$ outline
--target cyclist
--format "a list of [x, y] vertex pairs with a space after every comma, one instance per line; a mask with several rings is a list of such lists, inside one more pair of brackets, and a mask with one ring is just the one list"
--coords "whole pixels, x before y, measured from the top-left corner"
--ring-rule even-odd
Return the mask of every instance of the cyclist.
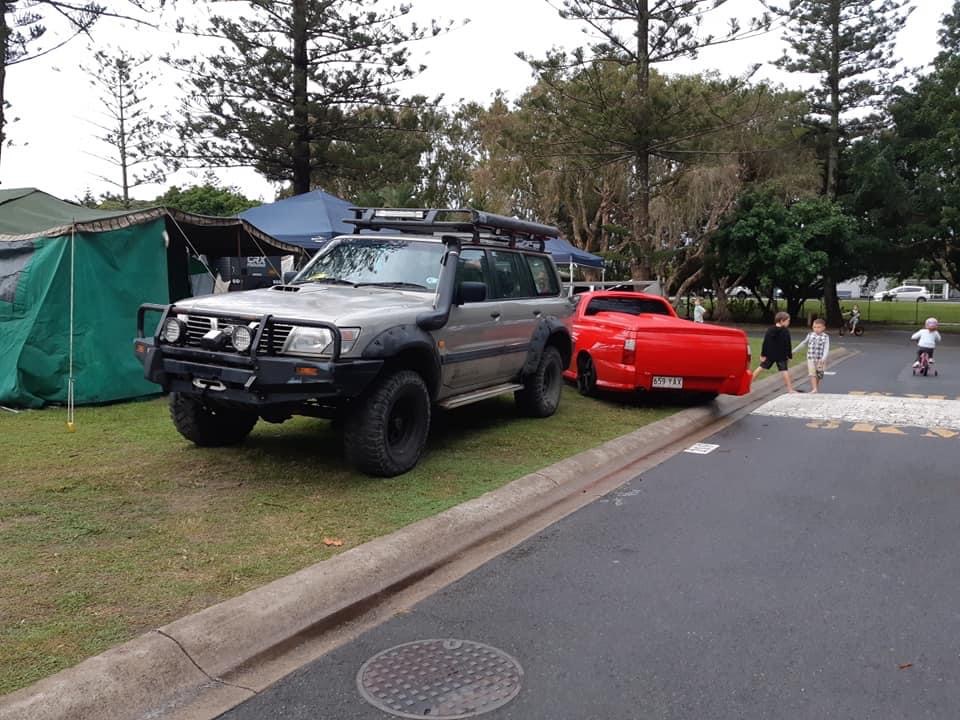
[[911, 340], [918, 340], [917, 359], [912, 366], [915, 368], [920, 366], [920, 358], [923, 353], [926, 353], [931, 364], [934, 362], [933, 357], [936, 346], [942, 339], [938, 329], [938, 319], [931, 317], [925, 321], [925, 326], [912, 335]]
[[850, 316], [847, 322], [848, 322], [850, 329], [850, 334], [855, 334], [857, 326], [860, 321], [860, 317], [861, 313], [858, 305], [853, 305], [853, 306], [850, 312]]

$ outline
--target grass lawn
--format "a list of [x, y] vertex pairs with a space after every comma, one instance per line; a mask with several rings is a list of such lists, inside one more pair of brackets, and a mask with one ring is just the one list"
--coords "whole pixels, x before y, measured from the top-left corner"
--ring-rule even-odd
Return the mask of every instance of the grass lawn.
[[955, 324], [960, 323], [960, 302], [937, 302], [931, 301], [923, 303], [905, 302], [880, 302], [863, 300], [857, 301], [845, 300], [840, 302], [845, 312], [849, 311], [854, 304], [859, 305], [861, 316], [865, 322], [869, 322], [889, 324], [900, 324], [920, 328], [927, 317], [934, 316], [942, 323], [949, 324]]
[[63, 408], [0, 415], [0, 545], [0, 694], [10, 692], [162, 624], [245, 591], [489, 491], [527, 473], [671, 414], [678, 408], [583, 398], [567, 387], [558, 414], [544, 421], [518, 417], [511, 399], [499, 399], [436, 416], [426, 456], [414, 471], [394, 479], [373, 479], [353, 473], [343, 461], [336, 436], [326, 421], [298, 418], [280, 426], [260, 423], [244, 446], [227, 449], [199, 449], [181, 438], [170, 423], [165, 399], [77, 410], [76, 433], [66, 433]]
[[[885, 302], [862, 300], [841, 300], [841, 306], [844, 312], [849, 312], [853, 305], [859, 305], [861, 316], [866, 323], [912, 326], [921, 327], [926, 317], [935, 316], [949, 330], [949, 325], [960, 325], [960, 302], [943, 302], [929, 301], [924, 303], [904, 302]], [[741, 322], [760, 323], [762, 320], [759, 305], [752, 299], [742, 301], [730, 300], [732, 309]], [[815, 299], [809, 299], [804, 303], [800, 318], [794, 318], [792, 330], [795, 331], [806, 325], [806, 318], [811, 312], [823, 316], [824, 310], [822, 302]], [[706, 299], [705, 306], [708, 310], [712, 310], [712, 300]], [[684, 305], [677, 311], [685, 318], [686, 306]], [[786, 302], [781, 300], [778, 304], [779, 309], [786, 309]]]
[[[750, 336], [748, 339], [750, 344], [752, 360], [752, 367], [755, 368], [759, 365], [760, 352], [762, 345], [762, 337], [756, 337]], [[790, 329], [793, 342], [795, 346], [803, 340], [808, 331], [804, 328], [791, 327]], [[806, 360], [806, 348], [804, 348], [794, 355], [791, 366]], [[836, 342], [840, 339], [836, 337], [836, 333], [831, 333], [831, 338], [832, 342]], [[777, 372], [775, 367], [766, 373], [768, 374]], [[761, 375], [758, 380], [763, 379], [764, 375]]]

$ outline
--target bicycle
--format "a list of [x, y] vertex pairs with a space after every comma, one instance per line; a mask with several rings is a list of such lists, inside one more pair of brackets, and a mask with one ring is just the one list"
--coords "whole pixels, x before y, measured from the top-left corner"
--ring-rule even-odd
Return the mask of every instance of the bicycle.
[[863, 321], [858, 319], [856, 323], [851, 326], [850, 325], [853, 319], [851, 318], [842, 322], [839, 329], [839, 336], [844, 336], [845, 332], [849, 332], [858, 337], [862, 336], [864, 332]]
[[937, 377], [938, 373], [936, 368], [932, 366], [933, 362], [928, 353], [924, 351], [920, 353], [918, 365], [912, 368], [914, 377], [915, 376], [919, 375], [928, 376], [930, 370], [933, 369], [933, 375]]

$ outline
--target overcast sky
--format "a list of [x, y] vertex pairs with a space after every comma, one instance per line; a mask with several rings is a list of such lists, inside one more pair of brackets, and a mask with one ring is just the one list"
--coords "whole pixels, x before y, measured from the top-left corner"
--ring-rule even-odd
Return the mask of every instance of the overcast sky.
[[[110, 175], [111, 167], [92, 156], [107, 149], [95, 140], [98, 100], [80, 66], [91, 61], [89, 43], [79, 39], [43, 58], [8, 69], [6, 97], [13, 105], [7, 116], [19, 118], [6, 129], [13, 146], [4, 148], [0, 178], [3, 188], [33, 186], [67, 199], [80, 198], [88, 188], [96, 195], [113, 189], [97, 175]], [[405, 93], [443, 94], [450, 105], [462, 99], [486, 102], [498, 88], [514, 99], [532, 82], [528, 66], [514, 55], [521, 50], [539, 57], [552, 46], [573, 47], [584, 43], [585, 36], [574, 22], [562, 20], [547, 0], [411, 0], [418, 21], [432, 17], [471, 21], [446, 35], [414, 45], [414, 58], [428, 64], [428, 69], [404, 88]], [[772, 60], [783, 52], [779, 32], [767, 36], [705, 50], [697, 60], [677, 62], [667, 69], [676, 72], [716, 70], [726, 74], [740, 74], [753, 64]], [[937, 51], [936, 34], [941, 16], [950, 9], [951, 0], [921, 0], [899, 39], [898, 52], [909, 66], [927, 65]], [[162, 53], [179, 42], [175, 34], [126, 27], [106, 20], [93, 30], [98, 45]], [[247, 196], [272, 201], [276, 189], [251, 170], [217, 170], [220, 181], [239, 187]], [[132, 194], [150, 200], [175, 181], [182, 185], [197, 182], [202, 173], [180, 174], [161, 186], [141, 186]], [[168, 71], [158, 83], [152, 96], [159, 109], [174, 109], [175, 99]], [[745, 20], [759, 12], [757, 0], [730, 0], [725, 7]], [[765, 65], [758, 76], [796, 86], [802, 82]], [[157, 72], [166, 72], [158, 63]]]

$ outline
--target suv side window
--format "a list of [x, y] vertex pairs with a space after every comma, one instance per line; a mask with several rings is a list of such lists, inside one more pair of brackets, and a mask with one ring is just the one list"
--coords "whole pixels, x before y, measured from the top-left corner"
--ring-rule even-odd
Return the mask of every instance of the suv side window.
[[500, 298], [527, 298], [536, 296], [533, 286], [532, 278], [522, 256], [518, 253], [502, 251], [491, 251], [496, 286], [495, 297]]
[[456, 280], [457, 285], [463, 282], [475, 282], [484, 283], [487, 287], [487, 298], [491, 296], [489, 284], [487, 280], [489, 276], [487, 255], [483, 249], [467, 249], [461, 250], [458, 261]]
[[550, 264], [546, 258], [527, 255], [526, 259], [532, 273], [536, 294], [540, 296], [556, 296], [559, 292], [559, 286], [555, 275]]

